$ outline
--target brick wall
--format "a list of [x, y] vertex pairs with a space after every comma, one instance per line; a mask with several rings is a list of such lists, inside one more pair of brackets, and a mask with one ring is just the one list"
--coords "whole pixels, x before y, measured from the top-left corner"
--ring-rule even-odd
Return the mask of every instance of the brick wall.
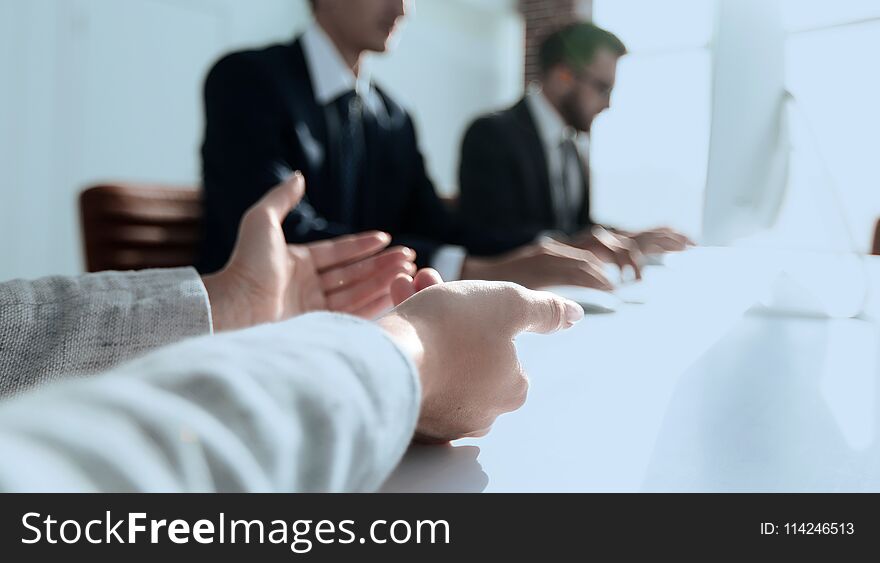
[[537, 77], [539, 71], [537, 57], [538, 46], [545, 36], [561, 26], [576, 20], [588, 19], [591, 11], [591, 0], [520, 0], [520, 8], [526, 23], [526, 49], [525, 78], [527, 83]]

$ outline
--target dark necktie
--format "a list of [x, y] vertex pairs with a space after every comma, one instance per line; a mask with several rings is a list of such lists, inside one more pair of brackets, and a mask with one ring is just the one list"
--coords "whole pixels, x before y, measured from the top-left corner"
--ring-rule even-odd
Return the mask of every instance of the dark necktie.
[[567, 233], [573, 233], [577, 226], [577, 217], [578, 211], [573, 204], [573, 195], [581, 188], [580, 183], [582, 179], [581, 175], [573, 172], [575, 170], [581, 170], [582, 165], [576, 143], [571, 139], [565, 139], [561, 145], [562, 158], [561, 163], [561, 196], [557, 206], [557, 228]]
[[339, 157], [338, 164], [339, 182], [341, 194], [341, 221], [347, 225], [354, 225], [358, 196], [358, 188], [362, 176], [365, 154], [365, 144], [363, 118], [363, 102], [354, 90], [341, 96], [334, 102], [339, 120], [339, 143], [337, 148]]

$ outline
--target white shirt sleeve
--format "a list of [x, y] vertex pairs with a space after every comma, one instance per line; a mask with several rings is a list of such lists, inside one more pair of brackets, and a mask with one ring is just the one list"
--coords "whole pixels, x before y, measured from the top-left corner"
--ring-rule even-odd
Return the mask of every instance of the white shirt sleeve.
[[413, 435], [419, 411], [420, 387], [415, 366], [376, 325], [342, 315], [319, 313], [242, 332], [198, 338], [160, 350], [101, 376], [52, 386], [0, 403], [0, 491], [74, 491], [137, 492], [141, 491], [306, 492], [375, 491], [397, 465]]
[[444, 281], [455, 281], [460, 280], [463, 265], [467, 255], [466, 251], [463, 247], [448, 245], [440, 248], [434, 255], [431, 266], [439, 273]]

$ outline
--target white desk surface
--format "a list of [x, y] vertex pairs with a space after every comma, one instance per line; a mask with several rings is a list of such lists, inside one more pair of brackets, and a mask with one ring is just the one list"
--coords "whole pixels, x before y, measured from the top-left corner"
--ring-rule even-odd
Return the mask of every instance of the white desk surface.
[[[875, 288], [865, 313], [855, 319], [783, 312], [756, 304], [780, 272], [736, 277], [731, 271], [751, 270], [721, 251], [702, 249], [679, 261], [687, 267], [658, 269], [662, 283], [654, 284], [644, 305], [628, 305], [614, 314], [589, 316], [574, 329], [551, 336], [523, 335], [517, 341], [518, 353], [532, 380], [529, 398], [521, 410], [501, 417], [487, 437], [440, 447], [413, 446], [382, 490], [389, 492], [472, 492], [807, 491], [880, 491], [880, 313], [880, 258], [866, 259], [867, 282], [857, 267], [836, 275], [845, 296], [853, 296], [866, 286]], [[818, 268], [814, 256], [787, 254], [789, 271]]]

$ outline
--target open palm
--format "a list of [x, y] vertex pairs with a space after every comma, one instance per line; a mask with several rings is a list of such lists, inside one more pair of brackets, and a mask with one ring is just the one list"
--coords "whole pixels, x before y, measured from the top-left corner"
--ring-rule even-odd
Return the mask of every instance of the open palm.
[[283, 320], [296, 315], [318, 310], [333, 310], [371, 318], [391, 306], [390, 286], [398, 274], [415, 274], [414, 252], [408, 248], [398, 247], [385, 250], [391, 239], [387, 233], [370, 232], [302, 245], [288, 245], [282, 227], [283, 220], [302, 198], [305, 190], [305, 180], [297, 173], [270, 192], [246, 213], [240, 225], [238, 241], [229, 262], [221, 272], [204, 280], [213, 301], [217, 300], [232, 305], [215, 315], [215, 324], [230, 329]]

